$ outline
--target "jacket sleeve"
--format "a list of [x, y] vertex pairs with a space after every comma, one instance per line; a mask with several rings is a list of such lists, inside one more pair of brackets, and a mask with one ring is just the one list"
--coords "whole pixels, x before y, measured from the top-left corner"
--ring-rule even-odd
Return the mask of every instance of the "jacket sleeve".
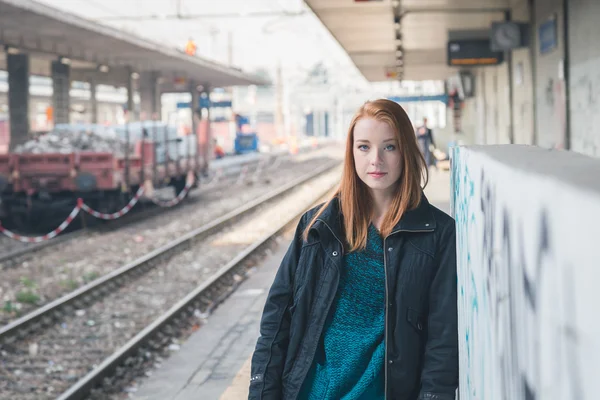
[[281, 263], [266, 300], [260, 324], [260, 333], [252, 359], [249, 395], [249, 400], [282, 400], [282, 375], [285, 362], [289, 338], [289, 330], [291, 318], [289, 311], [293, 297], [293, 283], [294, 275], [299, 258], [302, 245], [302, 236], [307, 217], [305, 213], [297, 226], [294, 238], [287, 251]]
[[458, 351], [457, 314], [457, 282], [456, 259], [456, 234], [455, 223], [451, 224], [441, 236], [438, 255], [439, 265], [430, 288], [427, 339], [425, 347], [423, 368], [421, 376], [421, 388], [419, 400], [454, 400], [456, 389], [458, 385]]

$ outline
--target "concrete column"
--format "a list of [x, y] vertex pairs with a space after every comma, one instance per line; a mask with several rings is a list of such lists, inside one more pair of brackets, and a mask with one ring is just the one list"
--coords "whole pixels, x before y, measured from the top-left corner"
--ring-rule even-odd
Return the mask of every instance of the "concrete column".
[[198, 122], [200, 115], [200, 94], [197, 89], [197, 84], [193, 80], [190, 84], [191, 104], [191, 115], [192, 119], [191, 121], [192, 131], [194, 135], [197, 135]]
[[7, 54], [8, 85], [9, 83], [8, 96], [10, 127], [10, 150], [26, 141], [29, 130], [29, 57], [27, 54]]
[[98, 123], [98, 106], [96, 92], [96, 83], [94, 79], [93, 79], [89, 82], [90, 86], [90, 93], [91, 115], [91, 121], [94, 125]]
[[70, 117], [70, 66], [59, 61], [53, 61], [51, 65], [51, 72], [53, 83], [53, 108], [54, 122], [55, 124], [64, 123], [69, 123]]
[[159, 75], [156, 71], [142, 74], [139, 81], [140, 99], [140, 106], [143, 118], [152, 119], [155, 114], [160, 121], [162, 112], [161, 108], [161, 93], [159, 81]]
[[[547, 0], [545, 1], [535, 1], [533, 9], [534, 21], [531, 27], [534, 31], [539, 33], [534, 36], [533, 50], [535, 55], [535, 66], [534, 70], [535, 82], [536, 144], [542, 147], [551, 148], [568, 149], [569, 143], [567, 117], [567, 90], [565, 78], [565, 47], [564, 0]], [[540, 43], [540, 29], [546, 34]], [[589, 33], [585, 33], [585, 37], [591, 37]], [[594, 91], [590, 89], [590, 94]]]
[[[191, 113], [191, 123], [192, 131], [191, 135], [195, 138], [196, 147], [194, 155], [196, 172], [200, 172], [200, 158], [205, 156], [201, 154], [200, 145], [201, 142], [198, 131], [198, 127], [201, 116], [200, 103], [200, 94], [197, 89], [197, 85], [194, 81], [190, 82], [190, 87], [191, 101], [190, 105]], [[212, 146], [209, 142], [208, 147]]]
[[[203, 87], [201, 94], [205, 94], [208, 100], [209, 106], [204, 108], [200, 111], [198, 106], [196, 109], [198, 112], [198, 119], [202, 119], [206, 118], [206, 131], [205, 144], [202, 150], [202, 154], [204, 162], [203, 168], [205, 171], [208, 167], [208, 161], [210, 157], [212, 149], [212, 135], [211, 131], [210, 108], [210, 89], [207, 83]], [[197, 93], [197, 89], [193, 91]]]
[[135, 110], [134, 97], [135, 83], [131, 71], [130, 72], [127, 78], [127, 82], [126, 86], [127, 90], [127, 104], [126, 102], [128, 117], [129, 115], [129, 121], [135, 120]]

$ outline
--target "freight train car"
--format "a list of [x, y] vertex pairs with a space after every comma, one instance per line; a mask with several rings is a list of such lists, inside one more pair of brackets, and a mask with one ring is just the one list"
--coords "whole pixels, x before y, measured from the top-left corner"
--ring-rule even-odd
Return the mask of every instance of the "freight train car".
[[51, 132], [27, 144], [17, 151], [0, 155], [0, 193], [2, 212], [2, 223], [26, 231], [36, 228], [44, 229], [63, 219], [76, 204], [78, 198], [82, 198], [89, 206], [101, 212], [110, 213], [117, 211], [126, 204], [142, 185], [146, 188], [172, 186], [177, 193], [185, 187], [186, 178], [197, 177], [205, 171], [209, 161], [205, 159], [207, 140], [198, 140], [197, 135], [178, 136], [174, 128], [159, 122], [145, 121], [121, 126], [103, 127], [96, 125], [59, 125]]

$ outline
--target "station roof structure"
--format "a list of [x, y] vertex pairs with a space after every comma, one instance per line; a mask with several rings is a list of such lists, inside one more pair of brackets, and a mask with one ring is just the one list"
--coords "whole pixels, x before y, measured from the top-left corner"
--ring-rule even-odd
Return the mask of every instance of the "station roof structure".
[[[413, 80], [444, 79], [456, 72], [455, 68], [447, 66], [447, 42], [451, 32], [487, 32], [493, 21], [502, 21], [505, 17], [505, 10], [509, 9], [510, 0], [305, 0], [308, 5], [345, 50], [359, 70], [368, 81], [382, 81], [399, 79], [394, 74], [398, 69], [398, 46], [401, 44], [403, 80]], [[395, 34], [400, 30], [400, 40]]]
[[[49, 61], [62, 57], [68, 59], [72, 68], [71, 77], [75, 80], [85, 80], [93, 74], [98, 83], [114, 84], [123, 83], [130, 72], [158, 72], [164, 81], [170, 79], [180, 82], [191, 81], [215, 87], [223, 87], [241, 85], [260, 85], [268, 83], [261, 79], [233, 68], [195, 56], [188, 55], [177, 49], [144, 39], [131, 33], [121, 31], [45, 5], [31, 0], [0, 0], [0, 44], [15, 52], [23, 51], [31, 54], [30, 73], [38, 75], [50, 76]], [[0, 69], [6, 69], [6, 53], [0, 51]], [[108, 66], [103, 68], [104, 73], [96, 73], [101, 66]]]

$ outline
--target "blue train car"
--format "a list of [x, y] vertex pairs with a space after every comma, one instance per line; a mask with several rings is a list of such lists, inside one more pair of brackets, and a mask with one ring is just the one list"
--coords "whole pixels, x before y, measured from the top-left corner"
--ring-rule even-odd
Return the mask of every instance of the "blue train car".
[[234, 143], [234, 152], [237, 154], [244, 154], [259, 151], [259, 141], [257, 133], [243, 128], [250, 126], [248, 118], [240, 115], [235, 115], [236, 127], [236, 135]]

